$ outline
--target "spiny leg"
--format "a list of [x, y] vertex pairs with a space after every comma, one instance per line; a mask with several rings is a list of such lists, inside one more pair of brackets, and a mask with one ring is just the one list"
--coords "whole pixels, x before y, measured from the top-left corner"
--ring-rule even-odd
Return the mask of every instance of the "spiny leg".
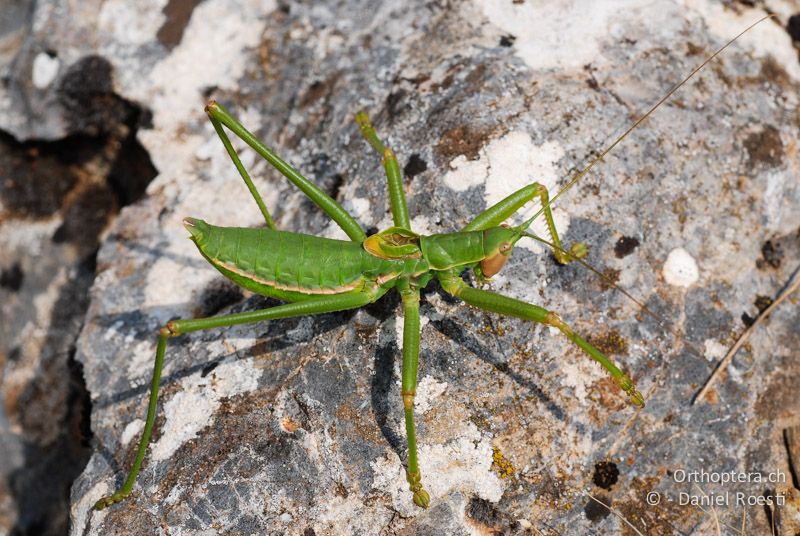
[[[307, 179], [254, 136], [223, 107], [215, 101], [210, 101], [206, 107], [206, 111], [219, 135], [222, 124], [229, 129], [267, 161], [304, 193], [341, 227], [351, 240], [361, 242], [366, 238], [366, 234], [354, 218], [336, 201]], [[230, 142], [226, 143], [224, 134], [220, 134], [227, 149], [243, 178], [247, 175], [240, 161], [237, 165], [238, 157], [234, 157], [235, 151], [232, 147], [228, 149]], [[249, 189], [252, 183], [245, 179]], [[263, 206], [263, 200], [258, 207]], [[263, 208], [262, 213], [267, 209]]]
[[[549, 196], [546, 187], [539, 183], [532, 183], [511, 194], [493, 206], [488, 208], [481, 213], [461, 230], [466, 231], [482, 230], [492, 227], [498, 226], [535, 197], [539, 197], [543, 209], [548, 230], [553, 244], [558, 247], [553, 249], [556, 260], [561, 264], [568, 264], [574, 257], [581, 258], [587, 254], [586, 244], [578, 243], [573, 244], [568, 254], [564, 251], [554, 222], [549, 204]], [[532, 218], [519, 226], [524, 229], [528, 227], [533, 220]]]
[[386, 147], [377, 135], [366, 113], [362, 111], [356, 115], [356, 120], [364, 137], [381, 156], [387, 177], [391, 209], [395, 226], [411, 230], [410, 221], [402, 180], [402, 175], [395, 154], [390, 148]]
[[146, 421], [134, 463], [122, 487], [113, 494], [102, 498], [95, 503], [94, 508], [99, 510], [123, 500], [130, 494], [142, 465], [150, 440], [156, 414], [158, 394], [161, 374], [168, 339], [186, 333], [202, 330], [293, 317], [333, 312], [357, 308], [376, 300], [386, 291], [376, 290], [369, 292], [354, 292], [343, 294], [314, 297], [307, 300], [259, 310], [199, 319], [176, 320], [168, 322], [164, 327], [160, 329], [151, 383]]
[[401, 392], [403, 400], [408, 448], [408, 457], [406, 477], [413, 495], [413, 500], [416, 505], [423, 508], [427, 508], [430, 501], [429, 495], [423, 487], [421, 481], [421, 474], [418, 464], [416, 438], [414, 418], [414, 400], [416, 393], [418, 364], [420, 340], [420, 323], [419, 308], [420, 294], [418, 289], [410, 288], [407, 279], [398, 285], [402, 299], [404, 312], [403, 352]]
[[630, 398], [633, 403], [638, 406], [644, 406], [644, 398], [636, 388], [632, 380], [617, 367], [617, 365], [596, 348], [577, 334], [556, 314], [541, 307], [495, 293], [470, 287], [453, 272], [447, 272], [439, 274], [439, 279], [445, 291], [471, 305], [489, 311], [549, 325], [557, 328], [582, 350], [606, 369], [618, 385]]

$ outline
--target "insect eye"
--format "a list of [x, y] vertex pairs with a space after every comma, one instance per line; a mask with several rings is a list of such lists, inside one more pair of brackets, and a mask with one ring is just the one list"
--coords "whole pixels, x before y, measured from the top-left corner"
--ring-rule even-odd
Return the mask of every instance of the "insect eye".
[[508, 242], [505, 242], [500, 245], [499, 251], [502, 253], [506, 253], [510, 251], [512, 249], [512, 245]]

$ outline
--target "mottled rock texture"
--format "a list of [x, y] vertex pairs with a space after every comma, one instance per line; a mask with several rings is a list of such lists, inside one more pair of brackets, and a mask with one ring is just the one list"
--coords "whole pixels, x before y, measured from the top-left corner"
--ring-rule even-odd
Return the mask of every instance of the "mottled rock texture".
[[[382, 170], [351, 118], [364, 108], [401, 159], [414, 229], [422, 233], [456, 231], [489, 204], [535, 179], [555, 190], [715, 48], [763, 15], [765, 10], [697, 0], [553, 5], [530, 1], [384, 2], [158, 1], [48, 2], [30, 11], [27, 47], [9, 69], [17, 76], [0, 101], [2, 128], [21, 139], [57, 139], [78, 131], [94, 137], [129, 106], [141, 111], [135, 137], [158, 171], [144, 198], [122, 210], [101, 245], [90, 303], [77, 349], [91, 399], [93, 455], [72, 489], [72, 534], [313, 534], [634, 533], [622, 518], [643, 533], [707, 533], [718, 522], [767, 534], [780, 506], [736, 505], [736, 493], [761, 499], [797, 485], [783, 431], [798, 425], [798, 307], [787, 301], [755, 334], [708, 396], [693, 407], [688, 402], [765, 298], [774, 297], [800, 261], [797, 54], [785, 25], [800, 6], [791, 2], [769, 2], [778, 18], [764, 22], [709, 66], [554, 205], [565, 239], [590, 244], [589, 260], [660, 316], [661, 324], [581, 266], [561, 267], [538, 245], [523, 245], [492, 284], [495, 290], [554, 309], [634, 376], [649, 403], [641, 412], [629, 406], [602, 370], [556, 331], [467, 308], [433, 285], [425, 292], [417, 414], [423, 475], [433, 500], [425, 512], [414, 507], [404, 481], [405, 445], [399, 389], [399, 299], [391, 296], [361, 311], [197, 333], [175, 339], [169, 346], [154, 440], [130, 500], [99, 513], [90, 504], [120, 485], [134, 457], [145, 409], [156, 331], [168, 319], [249, 310], [274, 303], [236, 290], [201, 259], [180, 223], [188, 215], [221, 225], [262, 226], [260, 215], [201, 110], [208, 97], [218, 99], [271, 146], [345, 206], [367, 230], [391, 225]], [[242, 155], [282, 229], [341, 237], [324, 215], [269, 167], [245, 150]], [[718, 474], [733, 471], [785, 477], [785, 482], [690, 483], [680, 476], [694, 471]], [[680, 501], [680, 491], [694, 497], [728, 491], [732, 499], [713, 513]], [[87, 109], [74, 103], [85, 90], [108, 98]], [[650, 491], [660, 493], [659, 504], [647, 504]]]
[[[97, 55], [88, 55], [67, 69], [59, 69], [58, 54], [76, 54], [69, 40], [44, 42], [46, 32], [36, 25], [53, 5], [14, 2], [0, 14], [0, 72], [3, 80], [0, 95], [0, 219], [0, 437], [0, 534], [65, 534], [69, 527], [70, 487], [87, 463], [91, 452], [90, 398], [84, 387], [82, 365], [75, 359], [76, 341], [85, 319], [101, 235], [121, 206], [136, 200], [156, 173], [135, 134], [144, 110], [114, 93], [112, 64]], [[60, 130], [48, 130], [56, 117], [85, 114]]]

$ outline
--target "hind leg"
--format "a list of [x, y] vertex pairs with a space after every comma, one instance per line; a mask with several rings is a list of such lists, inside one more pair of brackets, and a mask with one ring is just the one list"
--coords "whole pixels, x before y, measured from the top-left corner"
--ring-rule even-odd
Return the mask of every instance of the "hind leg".
[[231, 143], [222, 126], [227, 127], [302, 191], [329, 216], [338, 224], [351, 240], [361, 242], [366, 238], [366, 234], [354, 218], [336, 201], [282, 159], [251, 133], [223, 107], [213, 100], [206, 105], [206, 112], [228, 153], [259, 207], [269, 227], [275, 230], [275, 225], [265, 205]]
[[160, 331], [152, 375], [149, 400], [145, 425], [133, 465], [122, 487], [111, 495], [100, 499], [95, 503], [94, 508], [100, 510], [123, 500], [131, 493], [145, 456], [155, 421], [160, 381], [168, 339], [186, 333], [208, 329], [286, 318], [339, 311], [357, 308], [377, 300], [386, 290], [376, 290], [315, 297], [304, 301], [276, 306], [271, 308], [206, 318], [169, 321]]

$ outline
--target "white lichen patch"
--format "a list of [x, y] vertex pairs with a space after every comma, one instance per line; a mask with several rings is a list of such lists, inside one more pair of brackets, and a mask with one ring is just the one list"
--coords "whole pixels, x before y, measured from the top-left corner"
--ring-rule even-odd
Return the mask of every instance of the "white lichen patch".
[[[107, 496], [113, 492], [112, 486], [114, 481], [110, 480], [102, 480], [93, 486], [76, 501], [72, 503], [70, 517], [72, 522], [72, 526], [86, 527], [90, 517], [92, 521], [100, 525], [110, 510], [95, 511], [93, 508], [94, 503], [103, 497]], [[93, 460], [90, 460], [89, 466], [93, 464]]]
[[[564, 155], [563, 147], [555, 142], [546, 142], [537, 147], [528, 133], [519, 131], [513, 131], [500, 138], [493, 140], [482, 149], [477, 160], [469, 161], [464, 157], [460, 156], [451, 161], [451, 171], [444, 176], [443, 180], [452, 190], [461, 191], [484, 183], [487, 208], [527, 185], [537, 182], [543, 185], [554, 195], [558, 177], [557, 164]], [[530, 217], [542, 206], [537, 197], [514, 216], [510, 222], [518, 224]], [[553, 214], [557, 229], [562, 234], [566, 232], [569, 222], [568, 214], [554, 207]], [[540, 216], [530, 227], [530, 231], [546, 239], [551, 238], [544, 222], [544, 218]], [[518, 247], [523, 247], [537, 253], [542, 251], [541, 245], [529, 239], [519, 241]]]
[[714, 339], [708, 339], [704, 341], [704, 357], [709, 361], [716, 361], [723, 358], [727, 351], [727, 347]]
[[[797, 61], [797, 55], [790, 36], [780, 24], [776, 24], [772, 21], [764, 21], [736, 40], [736, 47], [752, 50], [761, 58], [771, 57], [780, 64], [782, 68], [796, 80], [800, 80], [800, 66]], [[709, 0], [681, 0], [685, 7], [699, 13], [710, 31], [717, 39], [726, 41], [765, 15], [763, 9], [750, 8], [745, 5], [735, 10], [727, 9], [726, 6]], [[769, 11], [780, 15], [783, 20], [794, 14], [789, 4], [776, 3]]]
[[[460, 435], [454, 440], [442, 445], [419, 444], [419, 456], [424, 487], [430, 493], [432, 506], [436, 504], [437, 497], [443, 497], [453, 491], [459, 491], [468, 496], [475, 495], [483, 499], [493, 502], [499, 501], [503, 493], [503, 483], [491, 469], [493, 458], [493, 450], [489, 438], [481, 433], [473, 423], [466, 423], [460, 431]], [[394, 451], [370, 463], [374, 472], [373, 487], [387, 493], [391, 496], [394, 508], [404, 517], [418, 515], [419, 509], [412, 503], [412, 496], [405, 478], [405, 469]]]
[[664, 265], [662, 272], [665, 280], [669, 285], [684, 287], [689, 287], [698, 281], [699, 277], [699, 270], [695, 260], [684, 248], [676, 248], [670, 252]]
[[143, 429], [145, 424], [145, 421], [141, 419], [135, 419], [126, 426], [121, 436], [120, 443], [124, 446], [129, 444], [131, 440], [138, 436]]
[[[486, 205], [490, 206], [501, 201], [521, 188], [533, 182], [537, 182], [546, 188], [555, 196], [558, 177], [556, 165], [564, 155], [564, 149], [557, 142], [546, 142], [539, 146], [534, 145], [530, 136], [524, 132], [511, 132], [486, 148], [486, 155], [490, 163], [489, 176], [486, 181]], [[534, 215], [541, 206], [537, 198], [517, 213], [512, 223], [519, 223]], [[559, 233], [565, 234], [569, 225], [569, 216], [560, 209], [553, 207], [553, 218]], [[546, 239], [550, 239], [550, 234], [545, 223], [544, 218], [540, 216], [530, 227], [531, 232]], [[542, 245], [529, 239], [517, 243], [518, 247], [522, 247], [538, 253], [542, 250]]]
[[419, 234], [423, 235], [427, 235], [434, 234], [435, 231], [429, 217], [426, 215], [418, 215], [411, 218], [411, 226], [413, 231]]
[[389, 508], [373, 508], [364, 504], [363, 497], [359, 497], [357, 493], [350, 493], [345, 497], [336, 494], [334, 486], [325, 491], [325, 498], [320, 498], [317, 502], [320, 506], [317, 512], [317, 519], [324, 527], [323, 531], [317, 528], [317, 534], [379, 534], [379, 528], [384, 528], [390, 524], [394, 514]]
[[164, 403], [164, 412], [166, 419], [160, 439], [151, 447], [151, 458], [156, 461], [169, 459], [180, 446], [197, 435], [197, 433], [208, 425], [222, 400], [255, 389], [263, 371], [252, 366], [252, 359], [228, 363], [222, 363], [209, 375], [203, 378], [200, 371], [180, 381], [183, 390]]
[[[194, 11], [189, 23], [185, 29], [180, 43], [165, 60], [159, 63], [154, 70], [148, 84], [156, 83], [158, 90], [150, 104], [156, 113], [157, 124], [172, 127], [163, 130], [171, 131], [196, 110], [196, 102], [202, 102], [203, 97], [200, 93], [202, 88], [217, 85], [227, 88], [232, 87], [243, 74], [246, 66], [246, 48], [258, 45], [262, 27], [259, 15], [272, 11], [275, 2], [267, 1], [236, 2], [231, 0], [213, 0], [200, 4]], [[204, 65], [202, 69], [195, 68], [197, 64]]]
[[57, 57], [51, 57], [49, 54], [42, 52], [35, 57], [32, 68], [32, 81], [35, 87], [39, 89], [43, 89], [49, 86], [56, 77], [61, 64]]
[[345, 201], [344, 206], [347, 211], [358, 221], [364, 221], [364, 218], [369, 215], [370, 205], [369, 200], [365, 198], [354, 197]]
[[339, 240], [350, 240], [350, 239], [341, 227], [334, 221], [330, 221], [330, 222], [322, 231], [319, 236]]
[[180, 486], [174, 486], [170, 491], [168, 495], [164, 501], [167, 504], [173, 505], [177, 503], [184, 492], [184, 488]]
[[[157, 340], [157, 335], [155, 332], [151, 339], [138, 341], [129, 351], [128, 358], [126, 364], [126, 377], [131, 379], [141, 381], [142, 386], [150, 378], [155, 356]], [[113, 336], [118, 336], [122, 334], [117, 331]], [[110, 338], [107, 334], [106, 339]]]
[[440, 382], [431, 376], [426, 376], [418, 382], [417, 389], [417, 393], [415, 399], [415, 413], [419, 414], [423, 414], [430, 410], [436, 399], [446, 391], [448, 384], [445, 382]]
[[99, 31], [108, 42], [107, 48], [113, 46], [113, 50], [106, 50], [107, 54], [124, 55], [126, 51], [132, 52], [132, 50], [149, 42], [166, 20], [166, 16], [163, 11], [167, 3], [167, 0], [140, 0], [135, 3], [125, 0], [106, 0], [102, 3], [99, 13], [97, 22]]
[[624, 16], [636, 3], [629, 0], [614, 0], [599, 2], [548, 2], [544, 0], [531, 0], [524, 2], [514, 3], [503, 0], [474, 0], [484, 15], [500, 33], [516, 36], [513, 44], [516, 54], [532, 69], [558, 69], [581, 68], [587, 64], [597, 65], [603, 62], [601, 46], [611, 32], [610, 25]]
[[483, 184], [487, 178], [487, 165], [485, 161], [477, 160], [469, 160], [463, 155], [459, 155], [450, 162], [449, 165], [451, 170], [443, 178], [443, 182], [451, 189], [458, 192], [466, 191], [470, 188]]
[[186, 386], [184, 381], [184, 391], [176, 394], [164, 404], [164, 410], [167, 420], [162, 429], [163, 434], [160, 440], [152, 445], [151, 456], [153, 460], [158, 461], [169, 459], [176, 450], [187, 441], [196, 436], [197, 432], [209, 424], [208, 420], [214, 411], [212, 400], [214, 396], [213, 392], [206, 392], [207, 386], [204, 382]]
[[[150, 71], [142, 73], [140, 44], [149, 41], [163, 23], [162, 5], [165, 0], [151, 0], [144, 11], [148, 16], [127, 17], [129, 9], [124, 2], [111, 0], [104, 3], [100, 15], [102, 42], [100, 48], [107, 56], [116, 58], [115, 81], [120, 87], [120, 92], [139, 102], [145, 102], [153, 114], [154, 128], [139, 131], [138, 136], [160, 174], [150, 185], [150, 191], [165, 187], [163, 193], [169, 197], [175, 192], [167, 186], [195, 176], [195, 152], [208, 138], [193, 133], [187, 126], [207, 121], [201, 107], [205, 99], [202, 88], [235, 89], [247, 66], [247, 49], [257, 47], [263, 30], [261, 17], [275, 8], [274, 0], [208, 0], [195, 8], [179, 44], [162, 60], [154, 64]], [[136, 20], [134, 24], [118, 22]]]
[[800, 196], [800, 188], [795, 174], [781, 170], [770, 173], [765, 173], [766, 186], [764, 190], [764, 211], [761, 216], [765, 221], [765, 228], [776, 234], [789, 234], [796, 226], [796, 213], [793, 208], [795, 200]]
[[192, 307], [194, 294], [197, 288], [202, 288], [218, 275], [213, 269], [203, 268], [198, 268], [177, 260], [170, 256], [163, 256], [158, 258], [147, 274], [143, 306], [149, 308], [149, 315], [157, 320], [160, 325], [177, 316], [182, 317], [190, 316]]
[[[575, 357], [580, 361], [564, 360], [560, 365], [561, 373], [563, 374], [561, 383], [566, 386], [572, 388], [574, 397], [583, 405], [586, 401], [587, 395], [587, 386], [604, 378], [605, 374], [601, 367], [595, 364], [591, 361], [584, 360], [584, 354]], [[563, 336], [556, 328], [552, 328], [549, 335], [553, 337]], [[568, 344], [567, 340], [564, 344]]]

